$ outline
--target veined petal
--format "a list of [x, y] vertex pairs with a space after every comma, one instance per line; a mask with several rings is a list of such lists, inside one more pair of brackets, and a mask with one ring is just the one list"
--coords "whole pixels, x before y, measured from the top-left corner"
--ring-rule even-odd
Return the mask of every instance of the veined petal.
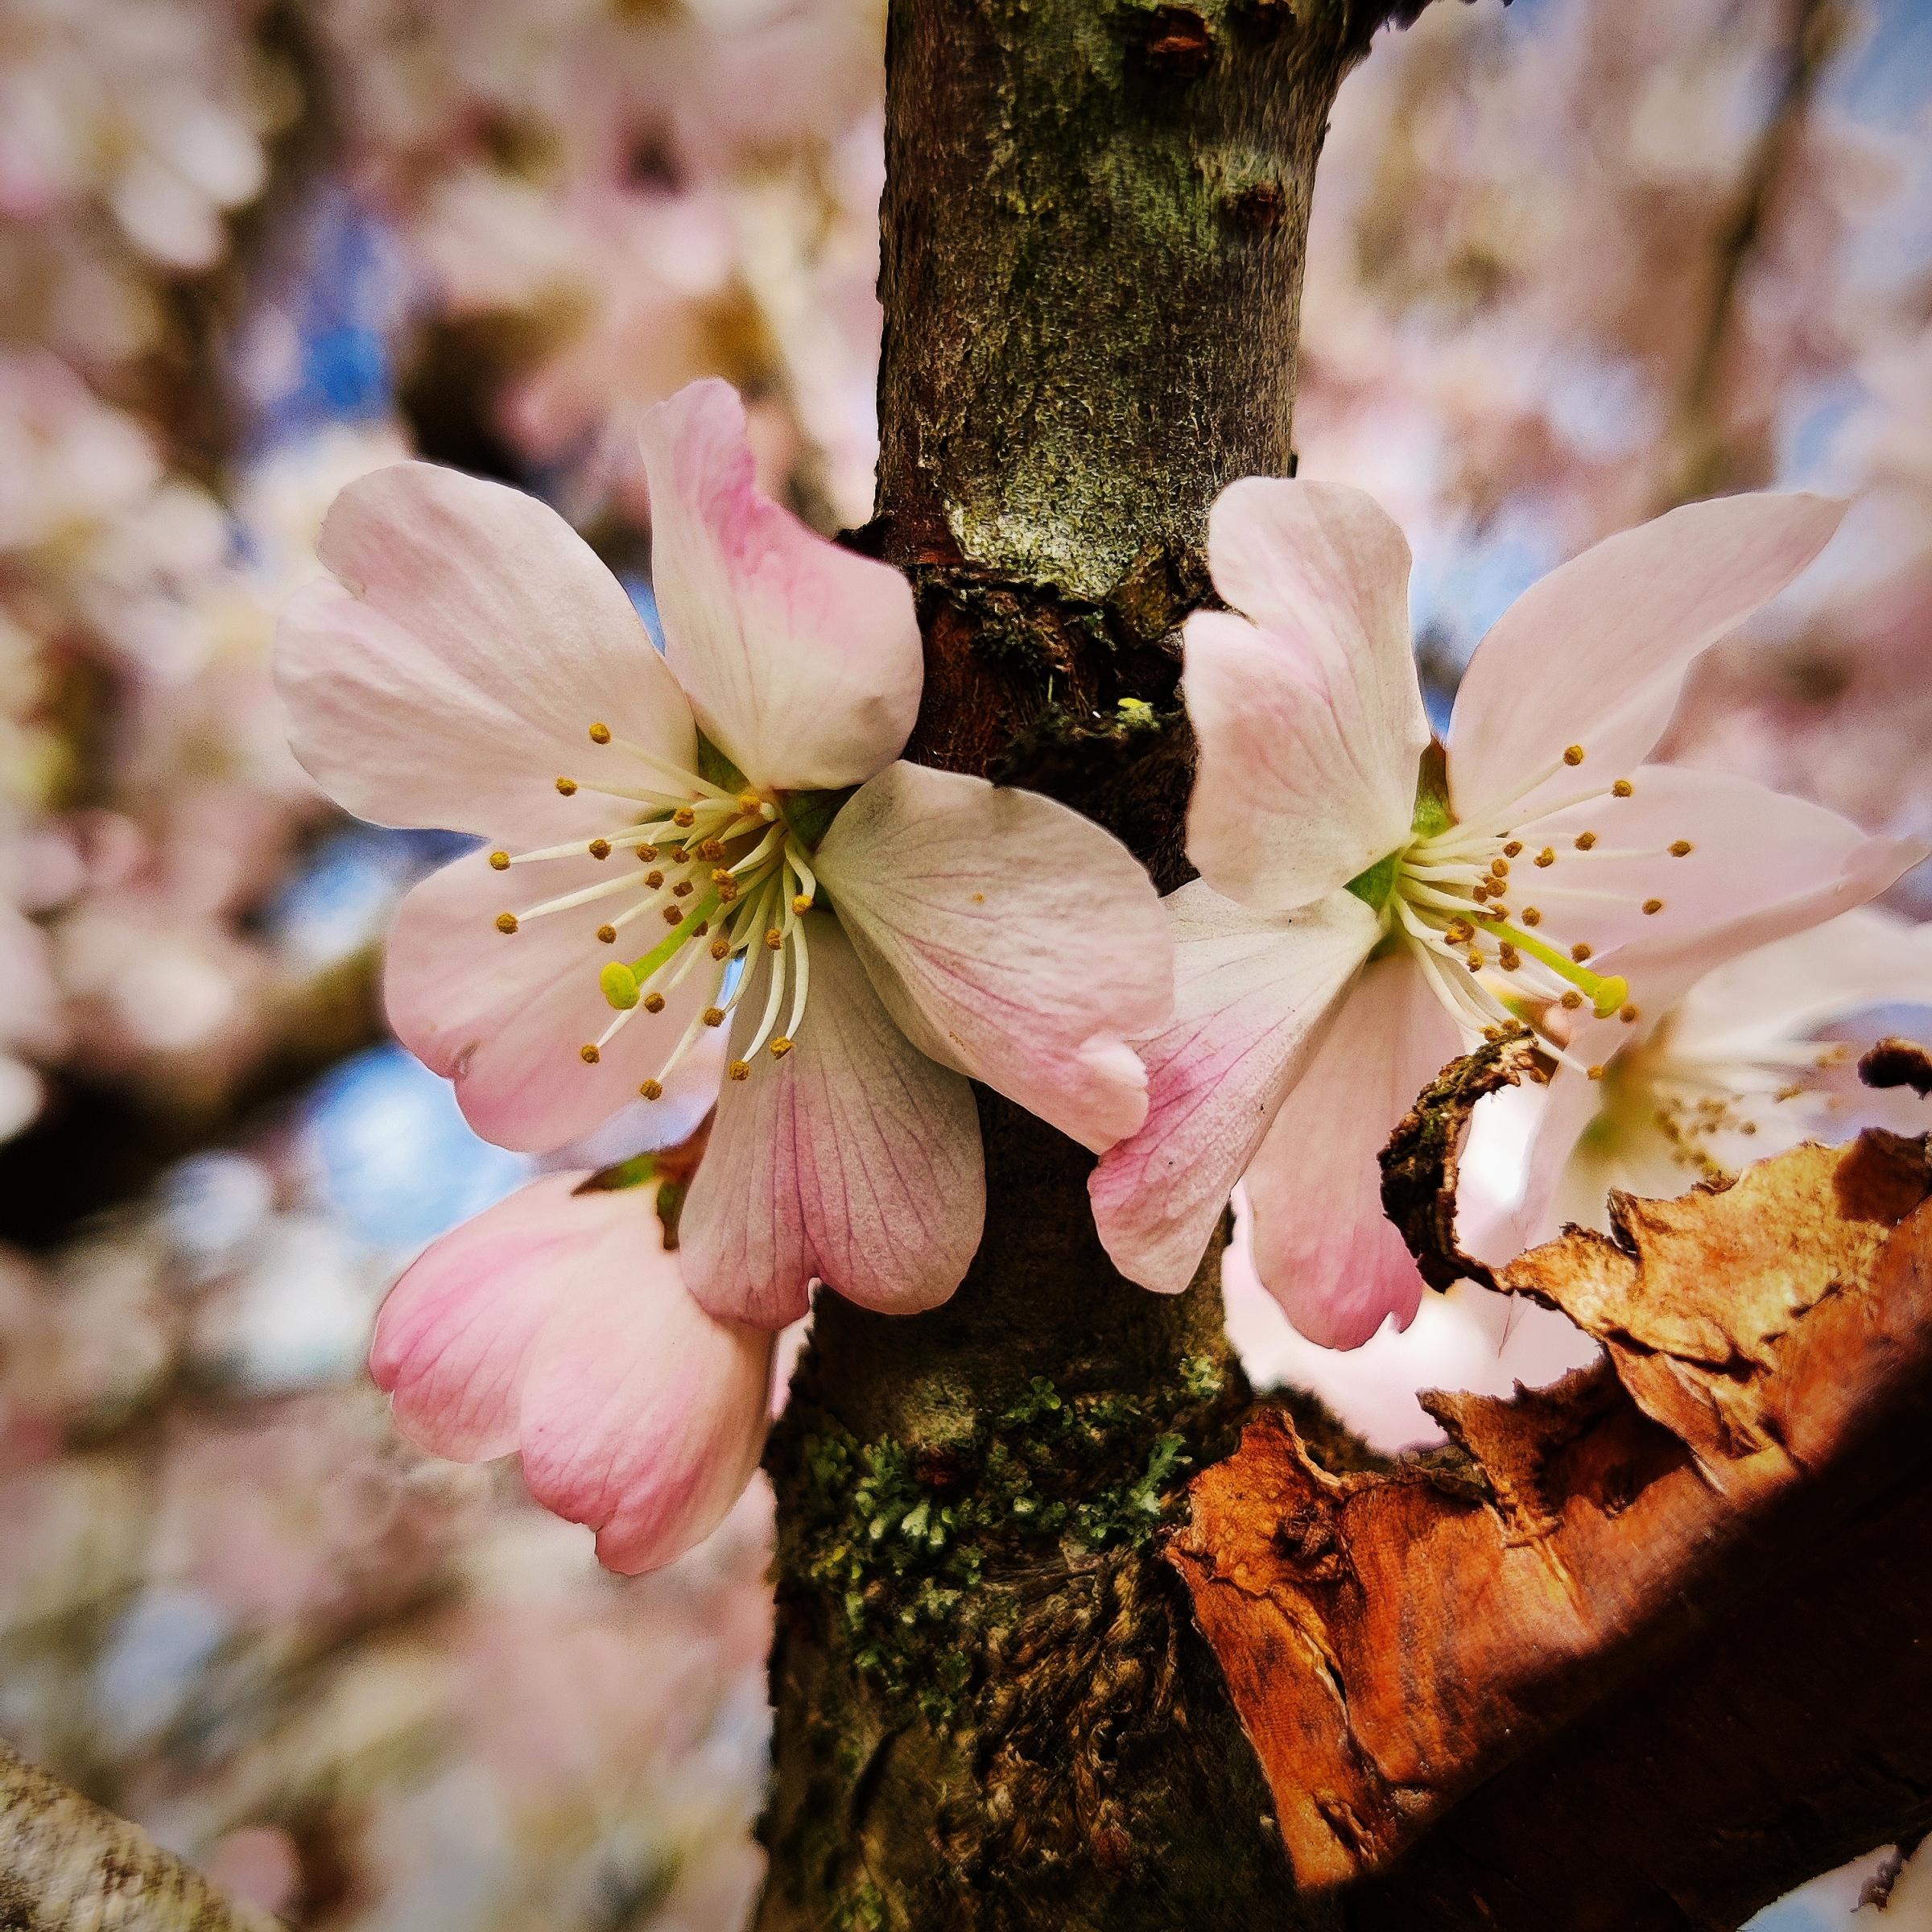
[[1158, 1292], [1177, 1293], [1188, 1286], [1222, 1211], [1301, 1069], [1337, 996], [1377, 942], [1380, 923], [1363, 902], [1344, 891], [1291, 915], [1258, 915], [1196, 881], [1167, 899], [1176, 947], [1177, 1013], [1171, 1024], [1140, 1047], [1149, 1073], [1149, 1115], [1138, 1133], [1104, 1154], [1088, 1185], [1101, 1241], [1127, 1278]]
[[1402, 1241], [1381, 1212], [1378, 1151], [1425, 1084], [1463, 1048], [1460, 1034], [1410, 956], [1398, 953], [1371, 963], [1348, 991], [1268, 1133], [1246, 1178], [1257, 1273], [1302, 1335], [1330, 1348], [1358, 1348], [1392, 1315], [1399, 1329], [1413, 1319], [1423, 1285]]
[[382, 1306], [370, 1351], [371, 1377], [391, 1398], [398, 1427], [407, 1439], [433, 1453], [458, 1461], [482, 1460], [506, 1454], [516, 1447], [522, 1388], [533, 1345], [555, 1310], [593, 1286], [603, 1273], [628, 1269], [649, 1208], [634, 1190], [576, 1193], [585, 1174], [563, 1172], [536, 1181], [436, 1240], [401, 1277]]
[[[1668, 724], [1690, 663], [1789, 584], [1825, 547], [1844, 513], [1843, 502], [1802, 493], [1745, 494], [1685, 506], [1597, 544], [1534, 584], [1501, 617], [1476, 650], [1458, 693], [1447, 745], [1453, 804], [1459, 819], [1481, 824], [1506, 809], [1515, 824], [1577, 794], [1579, 778], [1625, 777], [1649, 753]], [[1585, 752], [1580, 770], [1562, 762], [1572, 745]]]
[[666, 633], [667, 656], [707, 735], [758, 785], [782, 789], [836, 789], [862, 782], [896, 756], [911, 731], [923, 688], [923, 653], [910, 585], [898, 571], [826, 541], [757, 489], [742, 405], [728, 383], [711, 379], [693, 383], [646, 414], [642, 436], [651, 496], [653, 581]]
[[1146, 1114], [1146, 1071], [1127, 1041], [1160, 1025], [1173, 1008], [1173, 947], [1167, 920], [1146, 873], [1118, 841], [1074, 811], [1038, 795], [900, 761], [868, 782], [840, 810], [813, 859], [845, 930], [892, 1018], [925, 1055], [997, 1090], [1096, 1152], [1135, 1130]]
[[1188, 853], [1215, 889], [1258, 910], [1286, 910], [1332, 892], [1406, 841], [1413, 819], [1419, 758], [1430, 735], [1411, 653], [1407, 598], [1410, 551], [1400, 530], [1369, 496], [1348, 485], [1250, 477], [1225, 489], [1210, 513], [1208, 557], [1216, 588], [1237, 613], [1196, 613], [1185, 625], [1183, 691], [1200, 750], [1188, 821]]
[[710, 1317], [687, 1292], [676, 1255], [665, 1252], [647, 1187], [609, 1195], [613, 1203], [631, 1199], [629, 1241], [603, 1257], [598, 1272], [560, 1304], [533, 1349], [522, 1404], [521, 1440], [524, 1477], [537, 1501], [559, 1515], [595, 1529], [600, 1562], [631, 1575], [666, 1565], [710, 1534], [745, 1488], [755, 1471], [767, 1429], [774, 1335]]
[[640, 1082], [657, 1074], [694, 1014], [704, 1009], [716, 975], [694, 971], [671, 993], [663, 1013], [635, 1009], [593, 1065], [584, 1063], [580, 1049], [598, 1041], [615, 1016], [599, 987], [599, 968], [611, 955], [594, 937], [607, 901], [524, 920], [514, 934], [497, 930], [497, 914], [519, 906], [518, 891], [559, 896], [609, 879], [628, 857], [561, 859], [520, 871], [496, 872], [480, 851], [458, 858], [414, 888], [403, 902], [389, 939], [385, 986], [388, 1018], [399, 1039], [436, 1072], [453, 1080], [464, 1114], [477, 1133], [503, 1146], [543, 1152], [585, 1133], [637, 1097]]
[[[1633, 773], [1630, 797], [1593, 799], [1520, 828], [1524, 845], [1555, 854], [1548, 869], [1518, 873], [1519, 890], [1543, 912], [1546, 930], [1594, 948], [1597, 968], [1624, 973], [1639, 1000], [1662, 1005], [1721, 960], [1863, 903], [1889, 886], [1926, 852], [1915, 843], [1868, 836], [1852, 822], [1827, 809], [1728, 773], [1657, 765]], [[1594, 833], [1597, 842], [1587, 853], [1576, 851], [1577, 837]], [[1680, 858], [1668, 850], [1680, 838], [1692, 848]]]
[[327, 792], [350, 811], [378, 823], [437, 827], [535, 842], [564, 838], [610, 810], [586, 796], [560, 798], [554, 780], [580, 773], [591, 752], [588, 728], [597, 721], [688, 770], [696, 758], [691, 711], [621, 585], [564, 520], [542, 502], [504, 486], [420, 462], [382, 469], [349, 484], [335, 500], [319, 541], [320, 556], [336, 580], [306, 585], [290, 602], [279, 630], [275, 663], [296, 755]]
[[[960, 1284], [978, 1243], [985, 1215], [985, 1179], [976, 1114], [967, 1082], [918, 1051], [894, 1025], [836, 919], [807, 914], [811, 1002], [792, 1050], [779, 1059], [762, 1054], [744, 1082], [726, 1081], [708, 1149], [680, 1216], [681, 1253], [693, 1293], [717, 1315], [775, 1329], [804, 1314], [815, 1278], [866, 1307], [910, 1313], [943, 1302]], [[770, 967], [761, 960], [737, 1008], [734, 1051], [756, 1025]]]

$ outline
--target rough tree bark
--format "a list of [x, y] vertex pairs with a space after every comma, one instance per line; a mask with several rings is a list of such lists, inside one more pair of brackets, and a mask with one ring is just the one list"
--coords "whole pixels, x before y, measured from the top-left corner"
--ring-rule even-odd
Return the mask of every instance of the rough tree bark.
[[[1085, 1191], [1090, 1157], [994, 1096], [981, 1093], [989, 1206], [983, 1247], [952, 1302], [911, 1320], [877, 1318], [828, 1294], [770, 1459], [781, 1500], [775, 1787], [762, 1831], [773, 1859], [763, 1928], [1327, 1924], [1330, 1907], [1285, 1908], [1289, 1876], [1275, 1833], [1224, 1828], [1266, 1810], [1267, 1794], [1151, 1538], [1185, 1476], [1226, 1449], [1247, 1393], [1224, 1340], [1216, 1242], [1189, 1292], [1166, 1300], [1124, 1282], [1098, 1245]], [[927, 692], [913, 755], [1054, 793], [1110, 826], [1170, 890], [1187, 877], [1179, 833], [1192, 756], [1176, 699], [1176, 624], [1205, 589], [1199, 547], [1208, 503], [1236, 476], [1288, 472], [1298, 299], [1314, 167], [1335, 87], [1374, 23], [1336, 1], [894, 0], [889, 31], [880, 512], [865, 540], [913, 577], [927, 642]]]

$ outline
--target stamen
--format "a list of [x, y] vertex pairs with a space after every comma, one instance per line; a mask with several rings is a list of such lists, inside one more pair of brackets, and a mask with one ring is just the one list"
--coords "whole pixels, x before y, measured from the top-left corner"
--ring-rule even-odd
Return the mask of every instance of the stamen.
[[1641, 911], [1647, 915], [1653, 915], [1663, 910], [1665, 902], [1660, 898], [1652, 898], [1642, 902]]
[[595, 1043], [586, 1043], [580, 1048], [580, 1058], [584, 1063], [592, 1065], [597, 1064], [601, 1059], [601, 1050]]
[[1572, 745], [1565, 749], [1563, 754], [1563, 759], [1565, 765], [1573, 767], [1579, 766], [1583, 762], [1585, 756], [1584, 748], [1580, 745]]
[[1671, 856], [1680, 858], [1690, 855], [1694, 850], [1693, 844], [1690, 840], [1680, 839], [1673, 842], [1668, 849]]
[[606, 745], [611, 741], [612, 733], [607, 724], [600, 721], [592, 723], [588, 728], [588, 735], [592, 741], [601, 745]]
[[602, 943], [607, 944], [615, 943], [617, 935], [617, 927], [614, 925], [607, 923], [599, 927], [597, 932], [597, 937]]
[[1575, 848], [1579, 851], [1589, 851], [1597, 844], [1598, 834], [1591, 831], [1586, 831], [1577, 835], [1574, 841]]
[[502, 850], [492, 851], [489, 856], [489, 864], [493, 869], [500, 871], [507, 869], [511, 863], [510, 857], [507, 852]]
[[1535, 857], [1534, 863], [1539, 868], [1546, 869], [1554, 864], [1556, 855], [1552, 848], [1546, 846]]
[[562, 795], [568, 797], [574, 795], [579, 789], [576, 781], [566, 776], [559, 776], [555, 782], [555, 789]]
[[661, 1098], [664, 1091], [662, 1083], [655, 1079], [647, 1078], [640, 1084], [638, 1090], [640, 1096], [646, 1100], [654, 1101]]
[[613, 849], [611, 842], [606, 839], [601, 837], [591, 840], [587, 848], [590, 856], [601, 861], [608, 859]]
[[496, 916], [495, 925], [499, 932], [508, 935], [515, 933], [518, 929], [519, 923], [517, 915], [512, 912], [506, 911]]
[[644, 1008], [648, 1013], [655, 1013], [663, 1010], [666, 1004], [664, 995], [654, 989], [644, 993], [641, 1001]]
[[1627, 799], [1633, 795], [1634, 786], [1628, 778], [1620, 778], [1614, 782], [1611, 788], [1612, 795], [1618, 799]]
[[729, 1078], [735, 1083], [742, 1083], [749, 1080], [752, 1070], [749, 1063], [741, 1059], [732, 1062], [728, 1070]]

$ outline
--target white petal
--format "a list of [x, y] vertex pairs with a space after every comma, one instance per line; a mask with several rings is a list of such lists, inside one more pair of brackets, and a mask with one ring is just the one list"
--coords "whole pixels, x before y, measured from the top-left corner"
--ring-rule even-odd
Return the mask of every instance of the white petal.
[[1419, 758], [1430, 736], [1410, 650], [1407, 601], [1409, 547], [1393, 522], [1364, 493], [1339, 485], [1248, 478], [1224, 491], [1211, 513], [1208, 552], [1217, 590], [1241, 614], [1197, 613], [1185, 625], [1183, 693], [1199, 745], [1199, 765], [1188, 818], [1188, 850], [1203, 877], [1220, 892], [1261, 910], [1288, 910], [1335, 890], [1406, 841], [1413, 819]]
[[1176, 941], [1177, 1012], [1173, 1023], [1141, 1046], [1150, 1077], [1149, 1116], [1138, 1133], [1105, 1154], [1088, 1185], [1101, 1241], [1123, 1274], [1158, 1292], [1177, 1292], [1188, 1286], [1222, 1211], [1305, 1063], [1334, 1001], [1377, 939], [1380, 923], [1363, 902], [1344, 891], [1292, 915], [1257, 915], [1196, 881], [1167, 899]]
[[[682, 1212], [679, 1251], [694, 1293], [716, 1315], [775, 1329], [803, 1315], [815, 1278], [868, 1307], [909, 1313], [944, 1302], [958, 1286], [977, 1246], [985, 1216], [985, 1179], [976, 1113], [967, 1082], [917, 1051], [893, 1023], [836, 921], [826, 914], [809, 914], [810, 1001], [793, 1049], [779, 1059], [762, 1053], [748, 1080], [725, 1083], [708, 1147]], [[762, 963], [740, 1001], [733, 1030], [735, 1051], [748, 1038], [762, 1008], [769, 968]]]
[[814, 860], [840, 918], [893, 1018], [927, 1055], [995, 1088], [1096, 1152], [1135, 1130], [1146, 1114], [1146, 1072], [1126, 1041], [1160, 1026], [1173, 1007], [1172, 943], [1166, 919], [1146, 873], [1120, 843], [1075, 811], [1039, 795], [899, 762], [862, 786], [839, 812]]

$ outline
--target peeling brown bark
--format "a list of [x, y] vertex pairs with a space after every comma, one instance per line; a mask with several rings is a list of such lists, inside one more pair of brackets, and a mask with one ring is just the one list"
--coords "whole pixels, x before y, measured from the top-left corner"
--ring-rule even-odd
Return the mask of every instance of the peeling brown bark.
[[1438, 1397], [1430, 1405], [1465, 1455], [1462, 1468], [1332, 1477], [1276, 1414], [1252, 1423], [1241, 1452], [1195, 1482], [1193, 1521], [1171, 1550], [1267, 1772], [1297, 1878], [1308, 1887], [1348, 1886], [1349, 1924], [1366, 1932], [1418, 1926], [1727, 1932], [1795, 1882], [1932, 1822], [1932, 1665], [1919, 1628], [1931, 1578], [1932, 1169], [1926, 1144], [1872, 1133], [1841, 1153], [1808, 1147], [1749, 1170], [1731, 1187], [1664, 1203], [1617, 1199], [1617, 1240], [1575, 1232], [1501, 1270], [1500, 1286], [1563, 1308], [1604, 1345], [1606, 1360], [1541, 1394]]

